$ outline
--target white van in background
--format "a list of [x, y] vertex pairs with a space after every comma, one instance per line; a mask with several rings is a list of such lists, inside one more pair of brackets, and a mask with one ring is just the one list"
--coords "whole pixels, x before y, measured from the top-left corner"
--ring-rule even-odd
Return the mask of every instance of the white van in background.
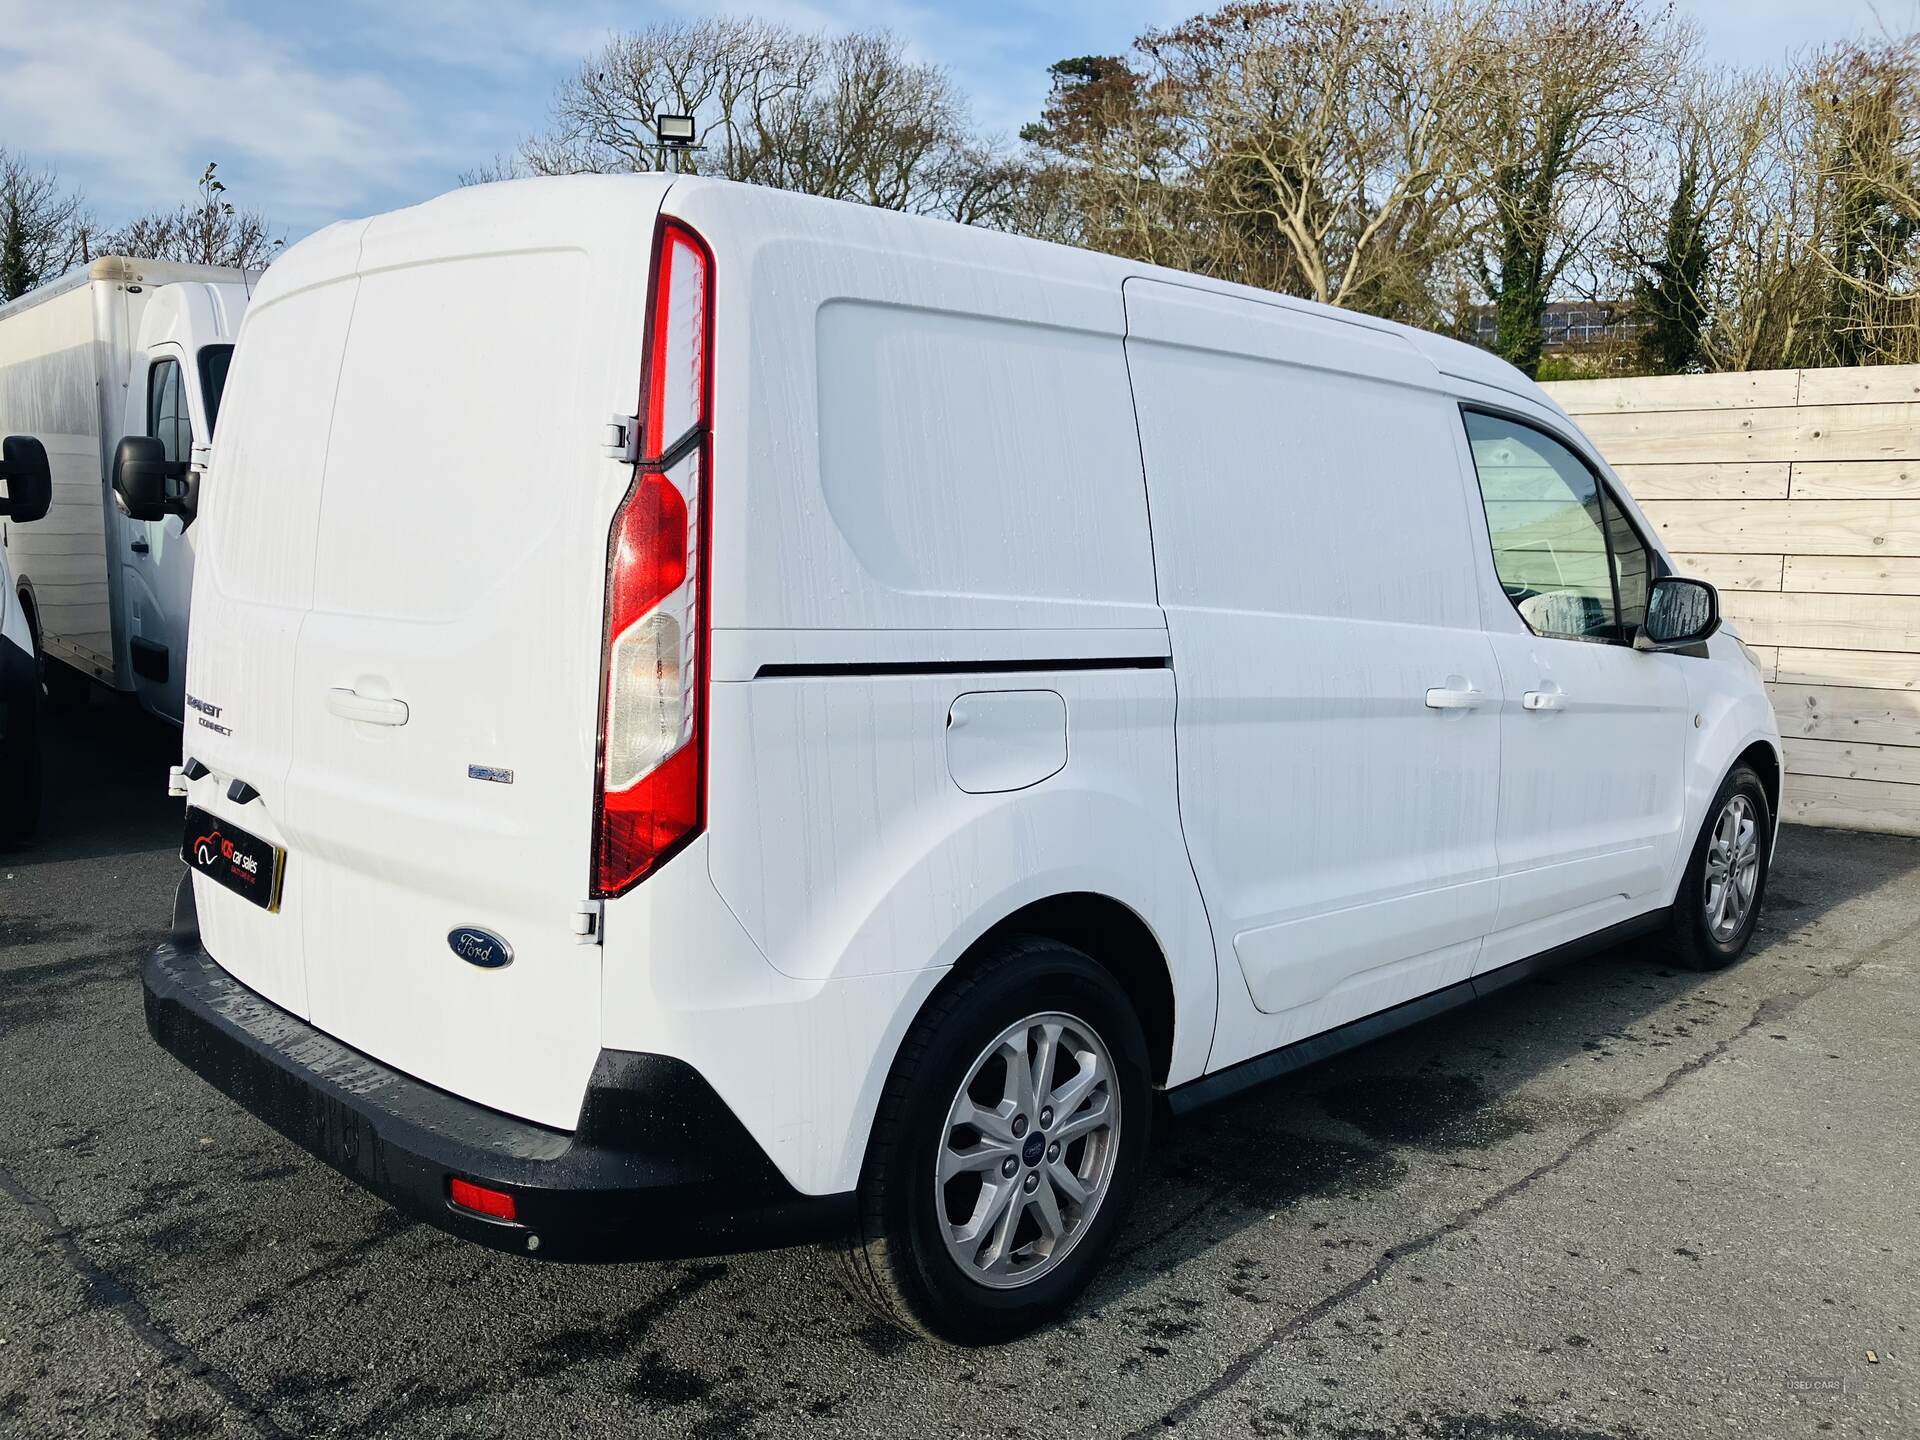
[[[0, 432], [37, 436], [49, 455], [53, 476], [53, 511], [33, 531], [7, 537], [15, 594], [34, 635], [45, 683], [56, 704], [84, 698], [89, 679], [137, 695], [145, 709], [180, 723], [194, 539], [186, 533], [185, 498], [204, 469], [237, 330], [256, 274], [217, 267], [105, 257], [0, 307]], [[113, 501], [111, 485], [118, 444], [125, 435], [149, 440], [167, 465], [174, 506], [136, 519]]]
[[1366, 317], [1083, 251], [760, 188], [657, 176], [513, 181], [323, 231], [286, 252], [258, 288], [194, 531], [201, 544], [179, 790], [188, 804], [174, 932], [144, 966], [148, 1027], [170, 1052], [318, 1156], [410, 1213], [481, 1243], [550, 1259], [610, 1258], [839, 1232], [858, 1288], [903, 1324], [962, 1341], [1007, 1337], [1061, 1311], [1098, 1268], [1138, 1184], [1152, 1116], [1224, 1096], [1598, 946], [1657, 929], [1686, 964], [1721, 966], [1743, 952], [1759, 910], [1779, 805], [1779, 740], [1763, 685], [1705, 584], [1677, 578], [1646, 521], [1577, 428], [1535, 385], [1484, 352]]

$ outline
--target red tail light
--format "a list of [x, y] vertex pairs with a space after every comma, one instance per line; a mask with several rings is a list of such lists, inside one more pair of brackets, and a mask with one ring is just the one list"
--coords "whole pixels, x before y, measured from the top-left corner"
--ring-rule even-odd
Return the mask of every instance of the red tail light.
[[595, 895], [623, 894], [698, 833], [704, 821], [707, 617], [706, 585], [711, 391], [712, 257], [704, 242], [682, 223], [663, 219], [656, 238], [652, 271], [640, 462], [610, 535], [595, 820]]

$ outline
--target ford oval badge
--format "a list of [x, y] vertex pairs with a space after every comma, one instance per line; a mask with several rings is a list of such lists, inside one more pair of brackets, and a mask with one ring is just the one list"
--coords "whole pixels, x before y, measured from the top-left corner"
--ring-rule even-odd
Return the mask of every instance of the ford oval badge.
[[513, 955], [510, 945], [503, 939], [486, 930], [473, 927], [461, 927], [450, 931], [447, 938], [450, 947], [459, 958], [477, 967], [491, 969], [501, 968], [511, 963]]

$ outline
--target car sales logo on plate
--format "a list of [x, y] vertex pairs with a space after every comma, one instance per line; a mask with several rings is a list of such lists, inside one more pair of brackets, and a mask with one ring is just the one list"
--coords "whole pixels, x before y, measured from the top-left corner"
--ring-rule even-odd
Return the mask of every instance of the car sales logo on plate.
[[212, 867], [223, 860], [226, 864], [230, 878], [243, 880], [249, 884], [257, 884], [261, 866], [258, 857], [236, 849], [233, 841], [216, 830], [198, 838], [194, 843], [194, 857], [202, 868]]

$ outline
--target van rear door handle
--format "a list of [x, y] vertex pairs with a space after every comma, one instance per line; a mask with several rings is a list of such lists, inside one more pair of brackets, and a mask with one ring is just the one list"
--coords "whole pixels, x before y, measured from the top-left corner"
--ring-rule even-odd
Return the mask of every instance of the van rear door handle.
[[138, 538], [131, 542], [130, 548], [133, 553], [144, 555], [150, 553], [150, 546], [144, 538]]
[[1461, 710], [1478, 708], [1484, 701], [1483, 692], [1473, 688], [1452, 688], [1440, 687], [1428, 689], [1425, 693], [1425, 704], [1427, 708], [1438, 710]]
[[409, 717], [409, 707], [405, 702], [395, 699], [364, 697], [352, 688], [330, 688], [327, 695], [328, 709], [334, 714], [343, 718], [373, 724], [392, 726], [406, 725]]
[[1549, 690], [1528, 691], [1523, 694], [1522, 701], [1523, 709], [1530, 711], [1545, 711], [1560, 710], [1564, 708], [1566, 696], [1556, 688]]

